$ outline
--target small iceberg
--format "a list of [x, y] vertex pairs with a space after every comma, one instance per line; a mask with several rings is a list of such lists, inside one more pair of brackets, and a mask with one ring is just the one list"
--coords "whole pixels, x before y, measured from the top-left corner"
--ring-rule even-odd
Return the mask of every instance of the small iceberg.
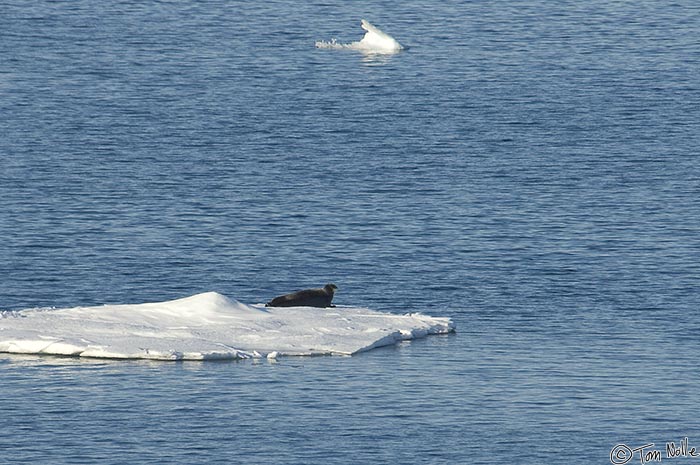
[[397, 315], [356, 307], [337, 307], [330, 309], [306, 307], [265, 307], [261, 304], [247, 305], [214, 292], [210, 292], [170, 301], [129, 305], [111, 305], [62, 309], [30, 309], [13, 312], [0, 319], [0, 353], [43, 354], [103, 358], [170, 360], [195, 360], [265, 358], [273, 360], [280, 356], [321, 355], [351, 355], [399, 341], [455, 331], [451, 319], [415, 314]]
[[317, 48], [334, 49], [345, 49], [358, 50], [370, 54], [391, 54], [396, 53], [404, 49], [402, 45], [392, 37], [371, 24], [363, 18], [360, 25], [366, 32], [363, 38], [358, 42], [354, 42], [347, 44], [338, 43], [334, 38], [330, 42], [324, 41], [318, 41], [314, 44]]

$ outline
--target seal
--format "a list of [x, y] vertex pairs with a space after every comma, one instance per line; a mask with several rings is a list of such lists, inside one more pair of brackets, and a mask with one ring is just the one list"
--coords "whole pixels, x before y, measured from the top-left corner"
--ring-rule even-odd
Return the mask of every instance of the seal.
[[335, 292], [338, 288], [335, 284], [329, 283], [322, 288], [308, 289], [276, 297], [266, 304], [266, 307], [290, 307], [303, 306], [324, 308], [329, 307], [335, 307], [331, 303]]

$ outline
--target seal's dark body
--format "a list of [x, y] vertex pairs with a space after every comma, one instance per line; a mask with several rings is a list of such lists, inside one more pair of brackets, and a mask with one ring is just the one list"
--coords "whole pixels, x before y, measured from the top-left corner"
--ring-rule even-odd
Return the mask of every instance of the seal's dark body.
[[336, 288], [338, 287], [333, 284], [327, 284], [324, 288], [303, 290], [273, 298], [266, 306], [271, 307], [281, 307], [304, 306], [325, 308], [326, 307], [333, 307], [332, 302]]

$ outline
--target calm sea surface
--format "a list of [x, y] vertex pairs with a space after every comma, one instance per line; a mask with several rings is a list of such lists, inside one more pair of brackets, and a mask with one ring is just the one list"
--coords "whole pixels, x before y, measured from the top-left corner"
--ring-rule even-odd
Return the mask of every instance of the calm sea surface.
[[[161, 301], [213, 290], [247, 303], [263, 302], [276, 294], [333, 281], [341, 288], [335, 302], [393, 312], [420, 312], [454, 318], [458, 334], [405, 343], [352, 357], [283, 358], [277, 362], [159, 363], [0, 355], [0, 464], [289, 464], [374, 463], [498, 464], [610, 463], [611, 450], [619, 443], [615, 463], [640, 463], [639, 445], [661, 451], [664, 462], [700, 463], [700, 458], [667, 459], [665, 443], [689, 438], [690, 447], [700, 445], [700, 19], [697, 1], [616, 1], [384, 2], [66, 1], [0, 1], [0, 310]], [[315, 40], [358, 41], [362, 36], [359, 20], [365, 17], [409, 48], [384, 58], [346, 51], [314, 49]]]

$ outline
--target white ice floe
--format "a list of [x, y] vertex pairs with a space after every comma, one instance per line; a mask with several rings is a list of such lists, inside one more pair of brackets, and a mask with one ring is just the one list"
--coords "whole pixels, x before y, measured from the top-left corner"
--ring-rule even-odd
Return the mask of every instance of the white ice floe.
[[246, 305], [214, 292], [209, 292], [171, 301], [130, 305], [111, 305], [51, 310], [22, 310], [0, 319], [0, 353], [47, 354], [105, 358], [176, 360], [259, 358], [275, 359], [279, 356], [329, 354], [350, 355], [403, 340], [454, 331], [454, 325], [450, 319], [417, 314], [397, 315], [356, 307], [315, 308], [305, 307], [267, 308], [261, 305]]
[[314, 44], [317, 48], [336, 49], [347, 49], [358, 50], [366, 53], [381, 54], [389, 54], [396, 53], [404, 49], [402, 45], [392, 37], [362, 18], [361, 25], [366, 32], [363, 38], [358, 42], [352, 42], [347, 44], [339, 43], [334, 39], [330, 41], [318, 41]]

